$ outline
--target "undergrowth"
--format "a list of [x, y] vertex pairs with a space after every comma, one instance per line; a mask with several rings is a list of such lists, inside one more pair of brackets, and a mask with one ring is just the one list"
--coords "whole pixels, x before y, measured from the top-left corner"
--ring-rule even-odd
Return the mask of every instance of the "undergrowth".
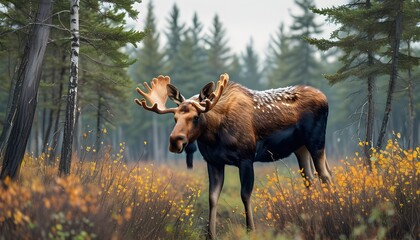
[[[26, 155], [19, 179], [15, 181], [6, 180], [0, 191], [0, 239], [204, 239], [206, 235], [207, 213], [207, 179], [204, 165], [200, 164], [192, 171], [186, 171], [184, 166], [126, 162], [123, 157], [124, 143], [115, 155], [109, 149], [100, 158], [73, 160], [72, 175], [59, 178], [56, 165], [50, 166], [43, 156], [36, 158]], [[420, 239], [420, 181], [420, 149], [403, 149], [396, 139], [390, 139], [384, 151], [371, 150], [372, 171], [364, 165], [364, 160], [358, 153], [337, 163], [333, 169], [333, 185], [327, 186], [317, 182], [308, 189], [300, 177], [300, 172], [292, 169], [276, 170], [273, 166], [286, 166], [269, 164], [264, 167], [256, 166], [256, 183], [252, 199], [257, 230], [251, 233], [246, 233], [243, 208], [240, 202], [239, 181], [230, 181], [239, 176], [229, 169], [226, 184], [221, 196], [218, 219], [219, 239]]]

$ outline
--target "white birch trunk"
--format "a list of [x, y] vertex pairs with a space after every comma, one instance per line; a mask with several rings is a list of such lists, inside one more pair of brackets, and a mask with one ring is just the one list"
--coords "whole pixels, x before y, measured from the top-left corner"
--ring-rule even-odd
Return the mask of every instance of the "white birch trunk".
[[70, 28], [72, 37], [71, 40], [71, 56], [70, 77], [68, 91], [66, 113], [66, 117], [65, 121], [63, 143], [59, 169], [59, 174], [69, 174], [70, 172], [72, 153], [72, 149], [74, 130], [76, 117], [77, 101], [78, 70], [79, 42], [79, 0], [70, 0]]

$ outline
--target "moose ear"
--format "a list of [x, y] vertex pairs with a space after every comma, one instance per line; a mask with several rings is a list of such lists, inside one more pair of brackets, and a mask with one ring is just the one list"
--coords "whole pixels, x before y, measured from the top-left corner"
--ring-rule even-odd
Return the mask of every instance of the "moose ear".
[[207, 84], [202, 88], [202, 90], [200, 92], [199, 97], [199, 101], [201, 102], [206, 99], [209, 98], [209, 97], [214, 90], [214, 84], [215, 83], [211, 82]]
[[184, 98], [176, 87], [170, 84], [167, 84], [167, 94], [170, 99], [178, 105], [185, 101], [185, 98]]

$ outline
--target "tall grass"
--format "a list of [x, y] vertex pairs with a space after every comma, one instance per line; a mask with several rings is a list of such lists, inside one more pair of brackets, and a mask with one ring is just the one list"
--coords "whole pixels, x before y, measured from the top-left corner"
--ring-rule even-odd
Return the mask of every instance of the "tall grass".
[[[91, 158], [92, 150], [87, 148], [78, 161], [74, 158], [71, 176], [57, 177], [57, 167], [47, 165], [44, 156], [37, 158], [26, 155], [18, 181], [5, 181], [7, 188], [0, 188], [0, 239], [205, 239], [206, 233], [208, 199], [207, 178], [204, 164], [196, 163], [194, 171], [186, 171], [184, 165], [153, 165], [149, 163], [126, 163], [123, 157], [124, 143], [115, 154], [108, 150], [98, 158]], [[420, 148], [405, 150], [399, 146], [397, 139], [389, 140], [384, 151], [373, 151], [371, 158], [373, 165], [371, 172], [363, 164], [363, 159], [356, 153], [354, 157], [347, 158], [333, 168], [333, 185], [327, 187], [318, 182], [308, 189], [300, 177], [300, 172], [281, 164], [256, 165], [256, 182], [253, 198], [253, 203], [257, 230], [252, 233], [246, 233], [243, 208], [240, 198], [238, 172], [236, 168], [227, 168], [226, 173], [226, 182], [219, 202], [217, 227], [220, 239], [420, 239], [420, 173]], [[277, 171], [274, 166], [283, 168]]]

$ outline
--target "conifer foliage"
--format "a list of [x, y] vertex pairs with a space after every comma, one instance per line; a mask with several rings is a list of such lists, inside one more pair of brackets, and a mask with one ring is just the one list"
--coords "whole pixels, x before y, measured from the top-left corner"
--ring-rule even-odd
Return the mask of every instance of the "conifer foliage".
[[[339, 57], [343, 65], [335, 74], [326, 74], [325, 77], [333, 84], [349, 79], [354, 78], [366, 81], [367, 87], [361, 89], [367, 89], [367, 107], [365, 149], [366, 165], [370, 166], [369, 157], [371, 147], [375, 146], [381, 148], [387, 126], [399, 71], [411, 68], [419, 64], [418, 58], [413, 58], [401, 53], [401, 40], [402, 36], [409, 41], [415, 39], [414, 35], [416, 26], [411, 20], [404, 21], [404, 15], [413, 17], [414, 11], [418, 13], [419, 5], [418, 1], [375, 1], [367, 0], [363, 2], [355, 1], [343, 6], [321, 9], [314, 9], [315, 13], [327, 16], [330, 21], [339, 24], [339, 28], [332, 33], [330, 39], [308, 39], [309, 42], [315, 45], [321, 50], [326, 50], [335, 47], [339, 48], [344, 53]], [[375, 79], [384, 75], [389, 76], [389, 81], [383, 119], [378, 136], [377, 143], [373, 145], [374, 113], [375, 115], [374, 100]], [[400, 58], [405, 60], [403, 68], [398, 66]], [[403, 29], [407, 30], [404, 34]]]
[[[62, 121], [60, 111], [63, 95], [62, 81], [69, 75], [70, 61], [64, 66], [62, 61], [69, 59], [68, 50], [70, 46], [77, 47], [77, 42], [71, 43], [75, 38], [70, 36], [70, 11], [68, 2], [55, 2], [40, 0], [38, 8], [38, 1], [1, 1], [1, 8], [2, 30], [1, 36], [3, 46], [11, 46], [15, 34], [27, 40], [28, 51], [21, 53], [17, 51], [13, 52], [21, 63], [9, 61], [9, 64], [21, 64], [21, 73], [32, 71], [29, 75], [32, 79], [26, 84], [24, 79], [21, 83], [18, 77], [12, 79], [10, 86], [14, 86], [9, 97], [11, 104], [7, 111], [13, 121], [8, 121], [13, 128], [9, 128], [7, 124], [3, 125], [3, 131], [1, 145], [7, 149], [3, 159], [3, 170], [2, 178], [9, 176], [13, 178], [17, 176], [20, 162], [25, 152], [32, 124], [35, 123], [33, 134], [37, 135], [34, 142], [28, 141], [36, 149], [40, 148], [39, 138], [44, 139], [44, 149], [56, 157], [55, 152], [59, 150], [58, 137], [62, 128], [58, 126]], [[83, 109], [90, 103], [87, 97], [100, 93], [100, 97], [118, 95], [118, 91], [112, 91], [118, 88], [109, 88], [111, 91], [88, 87], [96, 85], [86, 83], [93, 82], [99, 83], [98, 78], [102, 80], [102, 86], [106, 85], [110, 86], [117, 83], [119, 79], [126, 79], [124, 92], [129, 88], [124, 68], [133, 63], [126, 54], [121, 52], [121, 48], [130, 43], [135, 45], [144, 37], [144, 33], [125, 28], [126, 17], [137, 17], [138, 12], [133, 8], [133, 4], [140, 1], [99, 1], [89, 0], [80, 2], [80, 42], [81, 46], [79, 54], [74, 52], [83, 64], [73, 66], [72, 69], [79, 72], [79, 83], [72, 81], [70, 93], [77, 93], [74, 87], [78, 86], [81, 97], [78, 101], [74, 98], [73, 112], [72, 121], [77, 123], [74, 109]], [[43, 105], [44, 109], [50, 112], [48, 119], [46, 111], [42, 111], [46, 114], [35, 114], [39, 84], [40, 95], [47, 99], [60, 102], [60, 104]], [[24, 115], [16, 114], [14, 106], [18, 106], [19, 101], [23, 101], [23, 107], [17, 107], [18, 111], [25, 111]], [[13, 130], [17, 125], [15, 121], [24, 123], [21, 130]], [[51, 130], [56, 122], [56, 131], [45, 131], [46, 127]], [[69, 147], [71, 152], [71, 143], [65, 142], [64, 146]], [[41, 72], [44, 66], [48, 66], [48, 71]], [[44, 52], [48, 54], [43, 65]], [[42, 122], [38, 121], [37, 116], [42, 116]], [[120, 77], [108, 77], [117, 73]], [[19, 138], [19, 144], [12, 141]], [[28, 26], [32, 26], [31, 31], [27, 31]], [[60, 91], [51, 91], [51, 89], [60, 89]], [[47, 140], [53, 137], [52, 143]], [[64, 168], [59, 170], [68, 173]], [[115, 100], [111, 105], [116, 105]], [[16, 155], [11, 158], [6, 156]], [[51, 113], [58, 111], [56, 115]]]

